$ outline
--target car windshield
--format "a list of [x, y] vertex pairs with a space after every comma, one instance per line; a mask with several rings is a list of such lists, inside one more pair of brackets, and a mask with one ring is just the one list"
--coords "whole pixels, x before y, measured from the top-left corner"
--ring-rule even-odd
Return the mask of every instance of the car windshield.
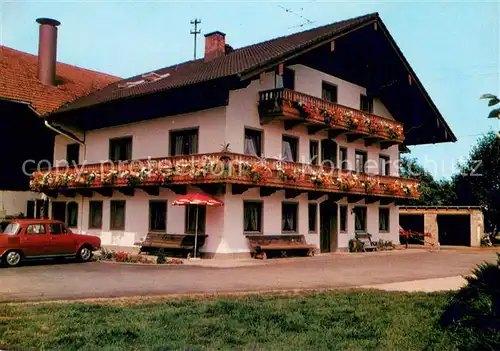
[[5, 228], [2, 233], [5, 234], [13, 235], [18, 233], [20, 225], [17, 223], [9, 223]]

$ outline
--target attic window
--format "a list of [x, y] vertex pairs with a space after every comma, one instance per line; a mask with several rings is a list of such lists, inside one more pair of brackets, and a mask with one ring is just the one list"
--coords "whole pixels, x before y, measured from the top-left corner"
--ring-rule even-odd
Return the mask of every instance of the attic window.
[[150, 72], [141, 75], [142, 79], [135, 81], [130, 81], [123, 83], [121, 83], [117, 86], [120, 88], [130, 88], [135, 86], [153, 82], [166, 78], [170, 76], [170, 73], [168, 73], [161, 75], [155, 72]]

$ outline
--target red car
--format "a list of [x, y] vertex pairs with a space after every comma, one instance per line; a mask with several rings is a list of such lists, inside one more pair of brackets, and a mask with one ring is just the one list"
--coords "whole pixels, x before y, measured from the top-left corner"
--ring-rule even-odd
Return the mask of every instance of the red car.
[[82, 262], [89, 261], [92, 257], [94, 251], [100, 248], [101, 243], [100, 238], [95, 236], [75, 234], [66, 228], [65, 224], [59, 221], [46, 219], [14, 219], [2, 222], [0, 228], [0, 262], [9, 267], [19, 266], [23, 260], [41, 258], [75, 258]]

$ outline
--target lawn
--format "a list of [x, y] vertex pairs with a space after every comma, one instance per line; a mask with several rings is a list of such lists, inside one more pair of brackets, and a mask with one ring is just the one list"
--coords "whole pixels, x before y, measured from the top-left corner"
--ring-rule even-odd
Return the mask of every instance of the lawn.
[[437, 322], [450, 297], [449, 293], [417, 294], [369, 291], [339, 291], [291, 296], [257, 296], [172, 300], [145, 303], [67, 304], [48, 303], [24, 305], [0, 305], [0, 349], [16, 350], [45, 349], [69, 350], [80, 349], [136, 350], [259, 349], [316, 350], [325, 349], [380, 349], [413, 350], [433, 349], [446, 350], [454, 348], [454, 341], [450, 334], [440, 329]]

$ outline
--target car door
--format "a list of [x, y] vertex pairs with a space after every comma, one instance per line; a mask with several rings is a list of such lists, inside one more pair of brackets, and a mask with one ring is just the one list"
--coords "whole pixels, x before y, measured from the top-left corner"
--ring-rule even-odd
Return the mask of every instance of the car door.
[[21, 234], [20, 243], [22, 249], [25, 257], [50, 256], [49, 235], [45, 223], [30, 223], [26, 225]]
[[64, 225], [60, 223], [48, 223], [50, 239], [50, 248], [51, 254], [58, 255], [72, 255], [76, 253], [76, 241], [72, 233], [66, 229]]

